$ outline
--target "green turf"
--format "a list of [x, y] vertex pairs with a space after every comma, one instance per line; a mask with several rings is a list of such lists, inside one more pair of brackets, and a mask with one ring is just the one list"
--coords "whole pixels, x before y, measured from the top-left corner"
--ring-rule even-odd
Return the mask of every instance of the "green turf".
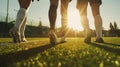
[[[66, 43], [58, 44], [54, 46], [49, 44], [49, 39], [47, 38], [29, 38], [27, 39], [29, 42], [18, 44], [10, 43], [8, 43], [12, 41], [11, 38], [0, 38], [0, 67], [2, 66], [13, 67], [120, 67], [120, 38], [114, 37], [110, 38], [109, 36], [108, 38], [104, 38], [105, 42], [104, 44], [100, 43], [96, 43], [94, 42], [95, 38], [92, 38], [92, 42], [91, 44], [87, 44], [83, 42], [84, 40], [84, 38], [67, 38], [67, 42]], [[59, 43], [59, 40], [58, 41]]]

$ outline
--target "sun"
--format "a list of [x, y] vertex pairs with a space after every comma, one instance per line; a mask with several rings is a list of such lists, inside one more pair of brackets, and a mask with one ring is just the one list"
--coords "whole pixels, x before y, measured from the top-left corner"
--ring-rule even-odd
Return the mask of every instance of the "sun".
[[80, 20], [79, 12], [76, 10], [74, 11], [68, 11], [68, 27], [74, 29], [72, 30], [82, 31], [83, 29], [81, 25]]
[[[72, 4], [68, 9], [68, 27], [74, 29], [74, 30], [83, 31], [83, 28], [81, 24], [81, 20], [79, 12], [75, 7], [75, 5], [71, 3]], [[91, 29], [95, 29], [94, 25], [94, 21], [91, 10], [90, 6], [88, 4], [87, 13], [88, 15], [87, 16], [89, 21], [89, 25]]]

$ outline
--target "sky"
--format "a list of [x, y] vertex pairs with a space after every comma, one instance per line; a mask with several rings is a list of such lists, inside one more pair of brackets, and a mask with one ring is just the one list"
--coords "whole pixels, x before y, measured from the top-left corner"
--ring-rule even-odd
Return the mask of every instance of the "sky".
[[[102, 4], [100, 8], [100, 11], [103, 22], [103, 25], [104, 29], [108, 30], [109, 28], [109, 23], [112, 22], [116, 21], [118, 25], [119, 29], [120, 27], [120, 7], [119, 3], [120, 5], [120, 0], [102, 0], [103, 3]], [[49, 26], [48, 14], [49, 8], [49, 4], [50, 6], [49, 0], [40, 0], [38, 3], [37, 0], [35, 0], [31, 5], [30, 9], [29, 7], [28, 16], [28, 21], [30, 21], [26, 24], [31, 24], [31, 23], [32, 22], [33, 22], [32, 24], [35, 25], [38, 25], [39, 22], [42, 21], [42, 24], [45, 26]], [[76, 0], [71, 0], [73, 1], [69, 4], [68, 11], [68, 26], [74, 29], [79, 30], [83, 30], [82, 26], [81, 26], [79, 13], [77, 9], [76, 8]], [[13, 18], [15, 21], [17, 13], [17, 12], [19, 9], [19, 7], [18, 0], [8, 0], [10, 1], [9, 6], [10, 10], [9, 8], [9, 17]], [[7, 0], [0, 0], [0, 16], [6, 16], [6, 12], [8, 11], [6, 11], [7, 7], [6, 4], [7, 6]], [[94, 20], [92, 15], [90, 6], [88, 6], [88, 17], [90, 26], [92, 29], [96, 29], [94, 27]], [[59, 27], [61, 27], [61, 23], [60, 8], [58, 8], [57, 13], [56, 25], [57, 29]], [[59, 1], [59, 6], [57, 7], [60, 7], [60, 3]]]

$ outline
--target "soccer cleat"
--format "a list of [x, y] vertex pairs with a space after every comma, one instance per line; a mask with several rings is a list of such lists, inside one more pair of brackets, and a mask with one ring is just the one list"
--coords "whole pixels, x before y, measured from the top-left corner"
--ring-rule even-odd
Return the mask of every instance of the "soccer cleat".
[[92, 35], [91, 32], [92, 34], [91, 28], [88, 32], [86, 37], [84, 41], [86, 43], [91, 43], [91, 39]]
[[90, 35], [86, 37], [84, 41], [86, 43], [91, 43], [91, 35]]
[[97, 38], [95, 42], [102, 43], [104, 43], [104, 40], [101, 38]]
[[12, 38], [13, 38], [13, 42], [16, 43], [18, 42], [19, 44], [21, 40], [20, 35], [20, 33], [19, 33], [17, 28], [15, 27], [14, 27], [10, 29], [9, 33]]
[[21, 36], [21, 42], [27, 42], [26, 38], [24, 37], [26, 36]]
[[21, 39], [21, 42], [27, 42], [27, 40], [25, 39]]
[[57, 37], [54, 31], [51, 30], [49, 35], [50, 43], [54, 45], [57, 44]]
[[62, 38], [61, 36], [61, 40], [60, 43], [65, 43], [66, 41], [66, 39], [64, 35]]

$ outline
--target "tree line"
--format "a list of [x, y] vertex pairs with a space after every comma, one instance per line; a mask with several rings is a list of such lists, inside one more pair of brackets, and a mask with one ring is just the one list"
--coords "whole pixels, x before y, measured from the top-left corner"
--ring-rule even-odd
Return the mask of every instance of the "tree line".
[[[26, 37], [48, 37], [49, 35], [49, 27], [45, 26], [43, 26], [41, 20], [38, 25], [39, 26], [35, 26], [27, 25], [26, 28], [25, 33]], [[118, 26], [116, 22], [111, 23], [113, 22], [110, 22], [109, 27], [111, 29], [107, 30], [104, 30], [103, 28], [103, 36], [106, 37], [120, 37], [120, 28], [119, 30]], [[12, 21], [6, 24], [6, 23], [1, 21], [0, 24], [0, 37], [10, 37], [9, 32], [9, 30], [13, 27], [14, 23], [12, 23], [16, 21]], [[83, 37], [84, 35], [84, 31], [79, 31], [71, 29], [73, 28], [68, 28], [67, 35], [67, 37]], [[61, 28], [57, 28], [57, 31], [56, 32], [58, 36], [61, 36]], [[95, 37], [96, 35], [95, 30], [92, 30], [92, 36]]]

